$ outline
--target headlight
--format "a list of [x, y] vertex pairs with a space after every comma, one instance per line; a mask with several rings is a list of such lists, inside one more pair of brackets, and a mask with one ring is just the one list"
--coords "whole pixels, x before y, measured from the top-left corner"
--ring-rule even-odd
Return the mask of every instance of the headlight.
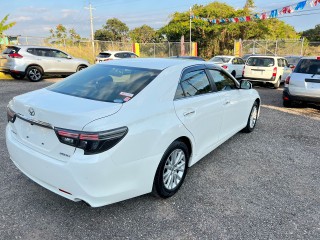
[[14, 122], [16, 118], [16, 113], [9, 107], [7, 107], [7, 118], [8, 122], [10, 122], [14, 123]]

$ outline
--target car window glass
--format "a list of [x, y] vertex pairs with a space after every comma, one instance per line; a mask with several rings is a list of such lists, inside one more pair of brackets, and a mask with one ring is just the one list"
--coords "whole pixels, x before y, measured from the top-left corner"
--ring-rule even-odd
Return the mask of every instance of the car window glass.
[[209, 72], [212, 77], [214, 81], [218, 91], [222, 91], [235, 89], [237, 88], [235, 83], [232, 79], [222, 72], [221, 72], [217, 70], [211, 70], [210, 68]]
[[35, 49], [34, 48], [35, 55], [45, 57], [52, 57], [52, 54], [50, 49], [46, 49], [39, 48]]
[[288, 63], [286, 59], [283, 59], [284, 68], [285, 67], [289, 66], [288, 65]]
[[68, 55], [60, 51], [56, 50], [51, 50], [52, 52], [52, 57], [61, 58], [67, 58], [68, 56]]
[[175, 95], [175, 99], [180, 99], [184, 97], [185, 97], [183, 90], [180, 83], [179, 82]]
[[100, 53], [99, 53], [98, 57], [103, 58], [107, 58], [111, 56], [111, 54], [110, 53], [106, 53], [102, 52]]
[[131, 58], [137, 58], [139, 56], [135, 55], [137, 54], [131, 53], [130, 52]]
[[282, 59], [278, 59], [278, 65], [279, 67], [283, 67], [283, 60]]
[[33, 48], [28, 48], [27, 51], [29, 53], [35, 55], [35, 49]]
[[315, 74], [320, 74], [320, 60], [314, 59], [301, 59], [297, 66], [294, 70], [295, 73]]
[[234, 58], [232, 61], [232, 64], [238, 64], [237, 59], [238, 58]]
[[238, 58], [238, 64], [244, 64], [244, 60], [240, 58]]
[[267, 67], [271, 67], [274, 66], [274, 59], [272, 58], [267, 58], [255, 57], [251, 57], [247, 60], [246, 65], [251, 66]]
[[185, 96], [193, 96], [207, 93], [212, 92], [212, 89], [210, 83], [206, 74], [204, 70], [196, 70], [198, 71], [193, 71], [185, 74], [181, 80], [182, 89], [183, 89]]
[[161, 71], [161, 70], [148, 69], [123, 66], [118, 66], [98, 64], [72, 75], [66, 79], [47, 88], [52, 91], [83, 98], [101, 101], [121, 103], [129, 101], [145, 88]]
[[116, 52], [115, 57], [122, 58], [123, 58], [123, 53], [117, 53]]

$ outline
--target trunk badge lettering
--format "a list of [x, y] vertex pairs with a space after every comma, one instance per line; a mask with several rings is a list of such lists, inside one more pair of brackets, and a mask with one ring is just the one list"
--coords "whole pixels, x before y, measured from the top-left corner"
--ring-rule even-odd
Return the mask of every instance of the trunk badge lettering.
[[30, 107], [28, 110], [29, 114], [32, 116], [36, 115], [35, 114], [35, 113], [34, 109]]

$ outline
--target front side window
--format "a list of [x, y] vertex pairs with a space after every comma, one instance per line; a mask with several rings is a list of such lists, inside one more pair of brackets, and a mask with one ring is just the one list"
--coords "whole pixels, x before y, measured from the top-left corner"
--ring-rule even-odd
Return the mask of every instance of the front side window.
[[76, 73], [70, 76], [63, 81], [52, 85], [46, 89], [56, 92], [83, 98], [107, 102], [123, 103], [128, 101], [134, 97], [148, 85], [161, 71], [161, 70], [148, 69], [122, 66], [102, 65], [94, 65], [86, 69]]
[[52, 57], [61, 58], [67, 58], [68, 56], [68, 55], [58, 50], [51, 50], [52, 54]]
[[185, 74], [181, 80], [181, 85], [184, 95], [184, 96], [188, 97], [189, 96], [193, 96], [207, 93], [212, 92], [212, 88], [210, 84], [209, 80], [205, 72], [205, 70], [197, 70], [195, 71], [189, 72]]
[[224, 91], [228, 90], [237, 89], [236, 83], [229, 77], [225, 74], [217, 70], [211, 70], [210, 68], [209, 72], [212, 77], [214, 81], [218, 91]]

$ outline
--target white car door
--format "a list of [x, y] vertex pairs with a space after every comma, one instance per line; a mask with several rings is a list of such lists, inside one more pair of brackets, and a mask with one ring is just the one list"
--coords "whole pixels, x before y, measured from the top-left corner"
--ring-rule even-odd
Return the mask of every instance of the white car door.
[[56, 63], [55, 72], [60, 73], [70, 73], [75, 72], [77, 67], [75, 63], [72, 59], [69, 58], [67, 54], [61, 51], [54, 49], [52, 50], [53, 54], [54, 60]]
[[249, 113], [251, 109], [252, 105], [252, 100], [248, 98], [247, 90], [237, 88], [237, 83], [233, 79], [223, 72], [215, 69], [210, 69], [209, 72], [212, 78], [215, 83], [218, 93], [223, 102], [223, 115], [221, 127], [221, 135], [220, 133], [221, 141], [228, 138], [240, 130], [244, 127], [248, 119]]
[[188, 69], [184, 72], [179, 84], [174, 102], [175, 109], [178, 117], [186, 128], [189, 130], [194, 137], [195, 143], [195, 151], [200, 155], [206, 154], [212, 150], [212, 146], [218, 142], [220, 138], [220, 132], [223, 109], [222, 100], [219, 95], [213, 91], [213, 86], [208, 77], [204, 67], [200, 68], [192, 68]]

